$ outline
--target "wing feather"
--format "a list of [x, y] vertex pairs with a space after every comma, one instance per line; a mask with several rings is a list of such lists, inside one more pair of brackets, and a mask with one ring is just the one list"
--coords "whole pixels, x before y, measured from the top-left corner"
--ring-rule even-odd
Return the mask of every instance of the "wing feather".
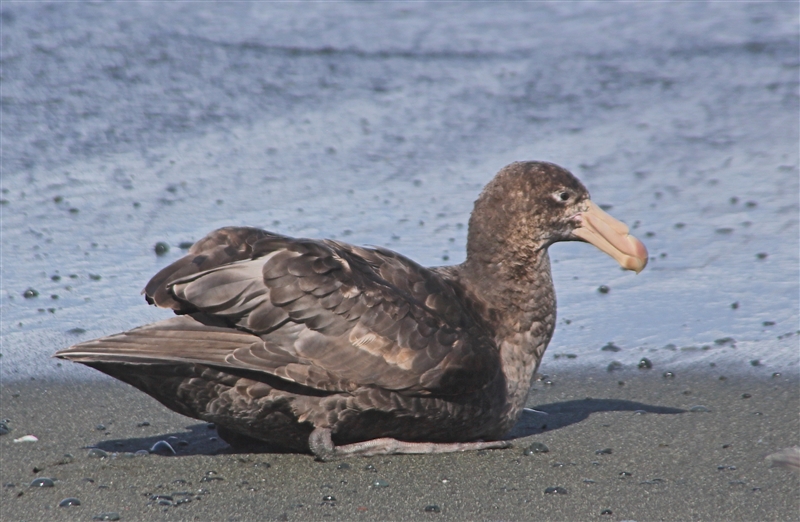
[[256, 229], [233, 228], [216, 230], [193, 246], [189, 254], [158, 273], [144, 290], [150, 301], [187, 315], [76, 346], [58, 353], [66, 358], [104, 357], [122, 361], [183, 361], [262, 372], [324, 391], [350, 391], [367, 385], [412, 394], [461, 394], [484, 387], [500, 372], [499, 353], [487, 331], [470, 317], [443, 276], [388, 250], [356, 247], [333, 241], [293, 239]]

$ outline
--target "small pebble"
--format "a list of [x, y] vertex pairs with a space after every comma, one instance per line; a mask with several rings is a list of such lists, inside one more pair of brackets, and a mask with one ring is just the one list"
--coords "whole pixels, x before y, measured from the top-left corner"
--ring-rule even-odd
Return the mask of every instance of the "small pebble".
[[524, 450], [523, 455], [530, 455], [540, 453], [548, 453], [549, 449], [546, 445], [540, 442], [533, 442], [529, 447]]
[[87, 454], [88, 459], [89, 458], [95, 458], [104, 459], [109, 457], [109, 454], [105, 451], [101, 449], [97, 448], [90, 448]]
[[372, 486], [374, 488], [385, 488], [389, 487], [389, 483], [387, 481], [380, 479], [373, 481]]
[[149, 452], [165, 456], [170, 456], [176, 454], [176, 452], [172, 446], [167, 442], [162, 440], [156, 442], [149, 450]]
[[603, 448], [605, 449], [600, 449], [595, 451], [595, 454], [598, 455], [612, 454], [613, 452], [612, 448]]
[[669, 379], [675, 378], [675, 374], [672, 372], [668, 371], [663, 373], [663, 377]]
[[710, 412], [711, 410], [707, 407], [703, 405], [696, 405], [691, 407], [689, 411], [692, 412], [699, 413]]
[[623, 471], [619, 473], [619, 477], [625, 479], [623, 478], [627, 478], [633, 476], [632, 473], [625, 471]]
[[373, 472], [377, 472], [377, 468], [373, 465], [371, 464], [367, 464], [363, 469], [366, 471]]
[[730, 305], [732, 309], [736, 310], [737, 309], [739, 308], [739, 302], [735, 302]]
[[169, 250], [169, 246], [167, 243], [163, 242], [157, 242], [154, 247], [154, 250], [157, 255], [161, 256], [166, 254]]
[[616, 352], [622, 351], [621, 350], [621, 348], [617, 346], [612, 342], [609, 342], [601, 348], [601, 351]]
[[612, 361], [607, 367], [607, 371], [610, 372], [616, 371], [622, 369], [623, 367], [622, 363], [618, 361]]
[[756, 257], [761, 260], [766, 259], [768, 256], [768, 254], [764, 252], [761, 252], [756, 254]]
[[44, 477], [34, 479], [30, 484], [29, 487], [54, 487], [54, 481], [50, 478]]
[[346, 463], [342, 463], [338, 465], [337, 464], [337, 469], [343, 470], [350, 469], [350, 465]]
[[32, 288], [28, 288], [22, 294], [24, 298], [33, 298], [38, 296], [39, 295], [38, 291]]
[[772, 374], [772, 378], [777, 378], [781, 377], [781, 373], [779, 372], [775, 372]]
[[7, 425], [6, 422], [0, 422], [0, 436], [8, 434], [11, 430]]
[[76, 498], [72, 497], [69, 497], [64, 499], [59, 502], [58, 506], [61, 507], [80, 506], [81, 504], [80, 500]]
[[751, 366], [757, 367], [762, 365], [762, 364], [759, 359], [755, 359], [750, 361]]
[[323, 503], [324, 502], [336, 502], [336, 498], [333, 496], [331, 495], [327, 495], [322, 498]]
[[568, 493], [567, 489], [559, 486], [554, 486], [556, 487], [549, 487], [545, 489], [544, 493], [547, 494], [557, 494], [564, 495], [568, 494]]
[[106, 429], [106, 428], [103, 424], [99, 424], [94, 428], [98, 431], [105, 431]]
[[145, 427], [150, 426], [150, 422], [146, 421], [144, 421], [136, 424], [137, 427]]
[[428, 505], [423, 508], [424, 512], [431, 513], [440, 513], [441, 511], [440, 507], [437, 505]]
[[602, 294], [607, 294], [610, 292], [610, 288], [606, 285], [602, 285], [598, 287], [597, 291]]
[[745, 393], [741, 395], [743, 399], [748, 399], [752, 397], [752, 395], [748, 393]]
[[638, 365], [638, 369], [651, 369], [653, 366], [651, 361], [647, 358], [643, 358], [639, 361]]
[[603, 509], [600, 514], [603, 515], [611, 515], [613, 514], [612, 510], [608, 509]]
[[37, 442], [38, 440], [37, 436], [31, 435], [26, 435], [24, 436], [13, 440], [14, 443], [33, 442]]
[[773, 321], [765, 321], [762, 323], [764, 327], [770, 326], [774, 326], [776, 323]]

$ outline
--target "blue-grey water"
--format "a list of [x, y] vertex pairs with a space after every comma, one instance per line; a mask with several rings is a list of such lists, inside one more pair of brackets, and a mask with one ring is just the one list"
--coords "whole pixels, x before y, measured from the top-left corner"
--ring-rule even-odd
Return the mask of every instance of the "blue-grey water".
[[[646, 355], [657, 369], [723, 364], [742, 372], [799, 371], [800, 254], [798, 144], [800, 54], [797, 3], [583, 3], [422, 3], [418, 2], [254, 3], [3, 3], [0, 12], [0, 66], [2, 206], [1, 376], [4, 380], [59, 374], [87, 377], [92, 371], [49, 359], [50, 354], [73, 343], [141, 325], [170, 314], [147, 306], [139, 292], [152, 273], [181, 255], [180, 245], [224, 225], [256, 225], [287, 234], [387, 246], [430, 266], [463, 261], [468, 215], [480, 188], [504, 165], [514, 160], [544, 159], [568, 167], [587, 184], [596, 202], [612, 206], [610, 213], [629, 224], [650, 249], [651, 264], [639, 276], [623, 271], [608, 257], [586, 244], [558, 244], [551, 248], [560, 319], [541, 371], [590, 365], [602, 371], [614, 359], [631, 368]], [[166, 256], [156, 256], [152, 247], [160, 240], [172, 246]], [[623, 349], [615, 354], [599, 350], [609, 341]], [[22, 297], [28, 287], [40, 295]]]

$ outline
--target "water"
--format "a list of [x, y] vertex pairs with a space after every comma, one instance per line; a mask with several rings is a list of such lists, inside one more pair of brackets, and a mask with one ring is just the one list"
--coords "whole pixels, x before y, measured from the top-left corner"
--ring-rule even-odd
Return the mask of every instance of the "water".
[[[338, 3], [324, 4], [101, 4], [65, 3], [5, 4], [0, 11], [2, 27], [2, 152], [2, 288], [0, 294], [3, 379], [17, 379], [55, 374], [88, 379], [93, 371], [48, 360], [50, 354], [73, 343], [134, 327], [170, 315], [146, 305], [138, 293], [153, 273], [182, 254], [179, 246], [223, 225], [256, 225], [287, 234], [387, 246], [429, 266], [463, 261], [468, 216], [477, 193], [501, 166], [518, 159], [550, 160], [569, 168], [585, 182], [597, 203], [612, 205], [611, 214], [631, 225], [655, 258], [640, 276], [621, 271], [611, 259], [585, 244], [559, 244], [551, 248], [560, 319], [542, 371], [588, 365], [603, 370], [612, 356], [599, 350], [610, 341], [623, 349], [612, 358], [631, 368], [646, 354], [656, 371], [710, 361], [732, 365], [744, 372], [798, 371], [800, 264], [798, 182], [798, 5], [789, 3], [659, 3], [655, 4], [551, 3]], [[159, 257], [153, 248], [161, 240], [171, 248]], [[714, 339], [733, 337], [737, 344], [714, 345]], [[554, 358], [555, 353], [577, 354], [576, 359]], [[23, 298], [28, 287], [39, 296]]]

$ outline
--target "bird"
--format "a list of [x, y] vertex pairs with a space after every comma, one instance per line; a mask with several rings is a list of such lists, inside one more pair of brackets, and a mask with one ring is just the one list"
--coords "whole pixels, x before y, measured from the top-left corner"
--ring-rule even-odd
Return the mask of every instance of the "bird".
[[519, 161], [503, 167], [481, 192], [469, 219], [465, 261], [457, 265], [427, 268], [398, 253], [382, 247], [361, 247], [330, 239], [295, 238], [251, 227], [228, 227], [215, 230], [194, 244], [186, 255], [155, 274], [142, 291], [148, 303], [174, 311], [175, 316], [121, 333], [80, 343], [55, 353], [55, 357], [85, 364], [135, 387], [180, 414], [215, 424], [220, 437], [234, 448], [260, 448], [265, 451], [308, 453], [323, 461], [355, 456], [444, 453], [509, 447], [512, 443], [504, 438], [522, 413], [532, 381], [555, 329], [556, 301], [547, 247], [559, 241], [588, 242], [615, 259], [622, 268], [639, 273], [647, 265], [648, 251], [626, 226], [593, 203], [585, 186], [569, 171], [549, 162]]

